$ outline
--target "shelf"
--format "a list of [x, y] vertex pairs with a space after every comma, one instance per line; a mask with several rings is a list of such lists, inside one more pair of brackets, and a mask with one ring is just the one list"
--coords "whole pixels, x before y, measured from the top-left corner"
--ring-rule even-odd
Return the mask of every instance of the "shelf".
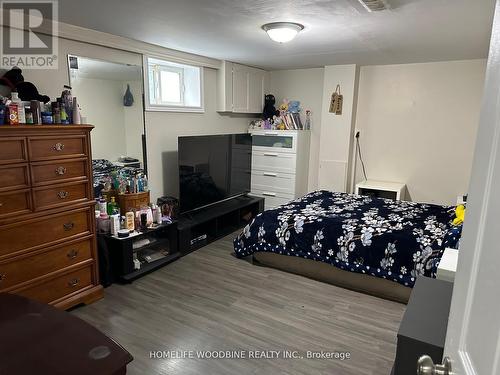
[[179, 258], [181, 253], [177, 252], [176, 253], [170, 254], [163, 258], [157, 260], [151, 263], [143, 263], [140, 269], [125, 275], [122, 275], [121, 278], [125, 281], [130, 282], [134, 280], [165, 265]]

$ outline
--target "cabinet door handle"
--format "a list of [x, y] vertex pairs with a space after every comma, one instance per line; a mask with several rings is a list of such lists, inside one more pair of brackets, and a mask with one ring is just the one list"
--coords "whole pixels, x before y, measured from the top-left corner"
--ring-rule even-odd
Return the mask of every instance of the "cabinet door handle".
[[59, 191], [58, 194], [57, 193], [59, 199], [65, 199], [69, 197], [69, 192], [67, 191]]
[[65, 167], [61, 166], [59, 166], [55, 171], [56, 175], [57, 175], [61, 176], [65, 174], [67, 170]]
[[276, 193], [268, 192], [263, 192], [262, 194], [265, 196], [269, 196], [274, 197], [276, 196]]
[[53, 146], [53, 149], [56, 151], [62, 151], [64, 149], [65, 145], [62, 143], [59, 142], [57, 143]]
[[6, 274], [0, 273], [0, 283], [6, 279]]
[[64, 230], [67, 231], [68, 231], [74, 228], [74, 224], [73, 222], [70, 222], [63, 224]]
[[68, 252], [67, 257], [70, 259], [75, 259], [78, 255], [78, 250], [74, 249], [72, 249], [72, 250]]
[[264, 156], [269, 156], [276, 157], [279, 155], [276, 153], [264, 153]]
[[273, 177], [277, 177], [277, 174], [275, 173], [264, 172], [263, 175], [266, 176]]
[[75, 278], [71, 280], [68, 283], [68, 284], [70, 287], [74, 287], [78, 285], [79, 283], [79, 279], [77, 278]]

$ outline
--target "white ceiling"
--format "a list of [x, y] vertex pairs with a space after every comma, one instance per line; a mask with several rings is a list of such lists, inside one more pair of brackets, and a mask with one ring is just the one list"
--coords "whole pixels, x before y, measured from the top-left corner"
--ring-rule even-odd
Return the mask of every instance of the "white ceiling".
[[[495, 0], [387, 0], [391, 7], [388, 11], [369, 13], [361, 7], [357, 0], [116, 0], [60, 0], [59, 18], [63, 22], [201, 55], [272, 69], [315, 67], [334, 64], [356, 63], [363, 65], [485, 58], [487, 54]], [[281, 45], [271, 41], [260, 28], [262, 24], [276, 21], [290, 21], [302, 23], [306, 27], [293, 42]]]

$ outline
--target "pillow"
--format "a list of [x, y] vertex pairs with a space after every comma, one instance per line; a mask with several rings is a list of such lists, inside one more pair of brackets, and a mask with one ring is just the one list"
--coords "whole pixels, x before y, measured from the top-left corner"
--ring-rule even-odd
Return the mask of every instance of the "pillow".
[[459, 248], [460, 240], [462, 232], [462, 224], [449, 228], [445, 235], [443, 241], [443, 246], [446, 248], [450, 248], [457, 249]]

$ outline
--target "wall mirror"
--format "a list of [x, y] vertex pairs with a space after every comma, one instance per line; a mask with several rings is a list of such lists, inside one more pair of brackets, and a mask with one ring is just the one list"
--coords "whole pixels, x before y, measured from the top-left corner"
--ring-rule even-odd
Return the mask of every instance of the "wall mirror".
[[70, 82], [73, 96], [77, 98], [81, 111], [82, 118], [86, 123], [94, 125], [95, 129], [91, 132], [92, 144], [92, 158], [106, 160], [117, 166], [124, 167], [138, 167], [146, 170], [144, 133], [145, 135], [143, 99], [143, 75], [141, 66], [117, 63], [78, 56], [68, 55], [68, 62]]

